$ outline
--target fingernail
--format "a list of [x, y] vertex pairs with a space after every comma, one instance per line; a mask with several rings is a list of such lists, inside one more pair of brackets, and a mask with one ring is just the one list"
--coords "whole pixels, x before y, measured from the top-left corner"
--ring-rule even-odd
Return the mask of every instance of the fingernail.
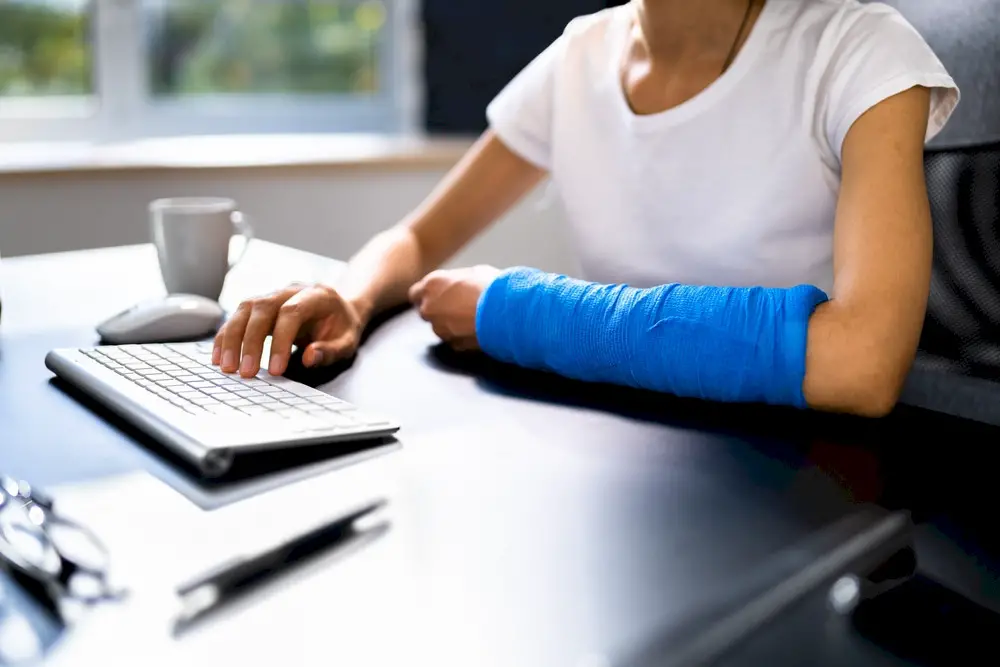
[[225, 369], [232, 369], [236, 364], [236, 356], [234, 352], [230, 350], [226, 350], [223, 355], [222, 368]]
[[269, 365], [269, 373], [272, 375], [280, 375], [284, 359], [282, 355], [274, 355], [271, 359]]
[[316, 366], [320, 365], [324, 363], [324, 353], [318, 350], [314, 350], [313, 357], [313, 361], [312, 365]]
[[212, 354], [212, 364], [217, 365], [220, 363], [221, 351], [220, 347], [214, 347]]
[[251, 374], [254, 364], [254, 360], [252, 355], [245, 355], [242, 360], [240, 372], [245, 375]]

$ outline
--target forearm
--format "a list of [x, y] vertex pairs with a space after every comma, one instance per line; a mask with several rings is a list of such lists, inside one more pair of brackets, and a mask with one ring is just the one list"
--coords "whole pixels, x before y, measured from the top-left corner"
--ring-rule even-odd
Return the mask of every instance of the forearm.
[[397, 226], [375, 236], [351, 259], [345, 272], [335, 286], [343, 297], [355, 306], [363, 322], [367, 322], [378, 313], [404, 303], [408, 288], [425, 273], [426, 261], [422, 255], [418, 241], [409, 227]]
[[492, 132], [487, 131], [423, 202], [397, 226], [376, 236], [353, 257], [338, 288], [344, 296], [354, 303], [365, 320], [381, 311], [404, 303], [410, 286], [448, 260], [473, 238], [504, 213], [543, 179], [544, 172], [507, 149]]
[[807, 407], [802, 387], [806, 368], [807, 329], [812, 312], [827, 296], [814, 287], [801, 286], [786, 290], [758, 288], [725, 288], [667, 285], [645, 290], [619, 285], [600, 285], [525, 269], [516, 269], [505, 273], [486, 289], [479, 303], [476, 331], [482, 349], [501, 360], [550, 371], [580, 380], [615, 383], [692, 397], [731, 402], [762, 402]]

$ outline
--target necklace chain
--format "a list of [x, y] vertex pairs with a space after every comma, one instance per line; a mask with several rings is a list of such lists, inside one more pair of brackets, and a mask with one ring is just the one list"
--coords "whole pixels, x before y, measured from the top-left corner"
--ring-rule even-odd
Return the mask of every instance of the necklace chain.
[[722, 69], [723, 73], [727, 71], [731, 65], [736, 55], [740, 40], [748, 24], [754, 5], [754, 0], [748, 0], [747, 8], [740, 26], [739, 30], [736, 35], [735, 39]]

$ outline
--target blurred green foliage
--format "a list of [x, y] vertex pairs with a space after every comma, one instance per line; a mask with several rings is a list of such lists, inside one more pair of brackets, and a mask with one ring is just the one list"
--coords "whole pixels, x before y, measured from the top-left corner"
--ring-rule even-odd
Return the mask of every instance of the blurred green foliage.
[[0, 0], [0, 95], [15, 96], [72, 95], [88, 94], [93, 91], [92, 62], [92, 50], [89, 45], [90, 15], [88, 11], [74, 8], [68, 3], [47, 3], [36, 0]]
[[366, 93], [378, 90], [378, 41], [385, 19], [385, 11], [381, 2], [370, 0], [358, 3], [294, 0], [174, 0], [155, 9], [147, 7], [149, 82], [155, 95], [181, 95], [209, 93]]
[[[369, 93], [379, 90], [379, 45], [387, 15], [382, 0], [341, 1], [333, 0], [146, 0], [142, 2], [145, 31], [146, 64], [151, 94], [159, 96], [180, 96], [213, 93]], [[0, 0], [0, 95], [77, 95], [93, 92], [90, 12], [64, 0]]]

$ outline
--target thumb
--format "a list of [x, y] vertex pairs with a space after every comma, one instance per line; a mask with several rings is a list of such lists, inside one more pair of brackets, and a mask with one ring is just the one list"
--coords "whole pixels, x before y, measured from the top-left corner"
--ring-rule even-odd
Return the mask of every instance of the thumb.
[[329, 365], [352, 355], [356, 351], [358, 343], [357, 334], [352, 331], [343, 334], [333, 340], [313, 342], [307, 346], [303, 354], [302, 361], [306, 367], [312, 367]]

